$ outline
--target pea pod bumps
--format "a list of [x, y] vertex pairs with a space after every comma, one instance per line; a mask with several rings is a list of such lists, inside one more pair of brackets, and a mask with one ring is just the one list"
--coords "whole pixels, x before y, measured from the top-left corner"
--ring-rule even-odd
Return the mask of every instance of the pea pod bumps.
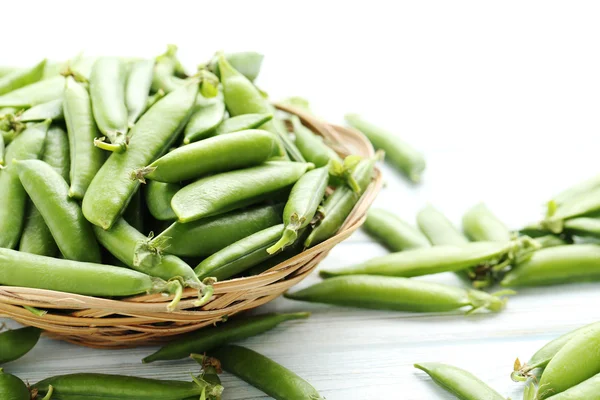
[[160, 156], [170, 147], [183, 127], [193, 106], [198, 90], [198, 81], [193, 81], [171, 93], [159, 101], [144, 114], [131, 131], [131, 138], [127, 152], [121, 153], [113, 153], [95, 176], [83, 200], [83, 213], [90, 222], [105, 229], [109, 229], [123, 212], [140, 183], [131, 176], [132, 172], [147, 165]]

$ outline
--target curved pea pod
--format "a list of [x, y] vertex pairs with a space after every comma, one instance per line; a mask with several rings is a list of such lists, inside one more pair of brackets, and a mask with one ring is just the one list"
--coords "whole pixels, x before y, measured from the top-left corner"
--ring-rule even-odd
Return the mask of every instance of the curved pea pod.
[[120, 216], [141, 183], [131, 176], [132, 172], [147, 165], [166, 152], [169, 147], [173, 144], [186, 122], [195, 100], [198, 90], [198, 81], [193, 81], [164, 97], [143, 115], [131, 131], [131, 137], [127, 151], [123, 153], [112, 153], [94, 178], [83, 200], [83, 213], [90, 222], [108, 230]]
[[214, 133], [218, 135], [237, 132], [252, 129], [256, 129], [273, 119], [273, 115], [268, 113], [261, 114], [246, 114], [226, 119], [218, 125]]
[[288, 200], [284, 209], [283, 217], [285, 228], [279, 241], [267, 249], [268, 253], [272, 254], [296, 242], [298, 238], [298, 232], [309, 225], [315, 216], [320, 205], [323, 200], [329, 179], [329, 172], [327, 167], [324, 167], [312, 170], [303, 175], [293, 187]]
[[597, 187], [567, 200], [563, 203], [559, 205], [551, 201], [548, 206], [548, 210], [546, 218], [542, 222], [542, 226], [553, 233], [557, 234], [562, 232], [564, 228], [564, 224], [570, 219], [583, 216], [600, 211], [600, 187]]
[[582, 195], [600, 188], [600, 174], [598, 174], [565, 190], [559, 193], [553, 197], [552, 201], [555, 205], [560, 206], [565, 203], [575, 200]]
[[184, 80], [177, 76], [175, 76], [176, 70], [180, 70], [180, 64], [177, 58], [177, 46], [173, 45], [168, 45], [165, 53], [157, 57], [155, 61], [151, 88], [153, 92], [158, 92], [160, 89], [166, 93], [169, 93], [176, 90], [185, 84]]
[[0, 333], [0, 365], [19, 359], [33, 349], [39, 340], [41, 333], [40, 329], [33, 327], [20, 328], [22, 329], [11, 330]]
[[96, 141], [97, 146], [106, 150], [120, 152], [125, 151], [127, 142], [128, 122], [128, 113], [125, 101], [125, 84], [126, 78], [124, 65], [122, 64], [121, 60], [115, 57], [100, 57], [94, 64], [91, 74], [89, 84], [90, 93], [94, 118], [99, 129], [109, 140], [110, 144], [100, 141]]
[[262, 165], [241, 170], [226, 172], [203, 178], [181, 189], [173, 198], [171, 204], [179, 221], [184, 223], [220, 214], [256, 203], [271, 197], [274, 193], [295, 183], [312, 164], [278, 161], [269, 161]]
[[485, 309], [495, 312], [501, 311], [505, 305], [505, 300], [501, 296], [515, 293], [511, 291], [504, 291], [493, 294], [471, 289], [467, 290], [457, 287], [405, 278], [364, 275], [354, 275], [350, 276], [340, 276], [325, 280], [309, 287], [292, 293], [286, 293], [284, 297], [295, 300], [330, 304], [342, 306], [372, 309], [418, 312], [443, 312], [457, 310], [469, 306], [468, 314]]
[[71, 77], [68, 77], [64, 89], [63, 110], [69, 139], [71, 164], [70, 169], [70, 183], [69, 196], [79, 200], [83, 198], [92, 180], [105, 161], [105, 157], [101, 149], [94, 146], [93, 141], [99, 134], [93, 115], [90, 97], [86, 88]]
[[6, 75], [0, 77], [0, 95], [3, 95], [23, 87], [37, 82], [42, 79], [44, 70], [47, 60], [43, 60], [39, 63], [30, 69], [20, 69]]
[[543, 373], [539, 382], [539, 399], [545, 399], [563, 392], [600, 373], [600, 326], [597, 325], [589, 329], [579, 332], [560, 349], [547, 365]]
[[[41, 255], [50, 256], [55, 256], [58, 252], [58, 247], [43, 217], [30, 200], [25, 223], [19, 245], [19, 251]], [[55, 126], [51, 126], [46, 134], [44, 154], [42, 160], [52, 167], [63, 179], [68, 180], [70, 164], [68, 138], [66, 132], [60, 128]]]
[[196, 400], [202, 396], [207, 400], [218, 400], [223, 390], [222, 385], [213, 385], [196, 376], [192, 382], [168, 380], [157, 380], [120, 375], [111, 375], [88, 373], [62, 375], [48, 378], [35, 384], [33, 388], [43, 395], [47, 393], [50, 386], [55, 390], [52, 399], [78, 400], [87, 399], [99, 400], [104, 399], [135, 400], [141, 399], [152, 400], [177, 400], [186, 399], [193, 396]]
[[247, 317], [248, 318], [240, 318], [192, 333], [168, 344], [153, 354], [143, 359], [143, 363], [149, 363], [160, 360], [175, 360], [187, 358], [193, 353], [202, 353], [229, 343], [239, 341], [263, 333], [272, 329], [284, 322], [288, 321], [308, 318], [311, 313], [301, 312], [296, 313], [272, 313]]
[[49, 121], [28, 128], [16, 137], [6, 150], [5, 157], [7, 161], [6, 167], [0, 171], [0, 247], [7, 248], [15, 248], [20, 238], [24, 224], [24, 219], [27, 195], [19, 179], [18, 173], [16, 169], [12, 164], [12, 160], [17, 160], [36, 159], [40, 157], [43, 151], [44, 142], [49, 125]]
[[506, 225], [493, 214], [485, 204], [479, 203], [470, 209], [463, 217], [463, 229], [466, 235], [473, 241], [492, 241], [507, 242], [511, 240], [511, 234]]
[[582, 327], [567, 333], [548, 343], [536, 352], [523, 366], [518, 359], [515, 363], [515, 369], [511, 375], [511, 378], [515, 381], [525, 381], [529, 375], [530, 377], [530, 372], [538, 368], [545, 368], [553, 358], [565, 345], [567, 343], [577, 335], [583, 332], [596, 330], [596, 329], [600, 328], [600, 322], [596, 322]]
[[293, 131], [295, 135], [295, 144], [305, 159], [309, 162], [313, 163], [317, 167], [327, 166], [332, 159], [342, 164], [342, 158], [332, 149], [325, 144], [322, 139], [301, 123], [300, 119], [296, 116], [291, 116], [290, 120], [293, 126]]
[[363, 133], [377, 149], [382, 149], [386, 154], [386, 159], [388, 160], [403, 172], [412, 182], [417, 183], [419, 182], [426, 165], [422, 154], [416, 150], [409, 144], [396, 135], [381, 128], [365, 120], [357, 114], [346, 114], [345, 119], [349, 125]]
[[[550, 396], [550, 399], [555, 400], [596, 400], [600, 399], [600, 374], [598, 374], [558, 394]], [[544, 388], [540, 388], [540, 392], [542, 392]], [[538, 398], [533, 398], [531, 399], [535, 400]]]
[[435, 246], [440, 245], [463, 245], [469, 242], [467, 238], [460, 232], [456, 228], [448, 218], [438, 210], [430, 205], [428, 205], [417, 213], [417, 223], [420, 229], [426, 237], [430, 240], [431, 244]]
[[600, 280], [600, 246], [592, 244], [576, 244], [542, 249], [536, 252], [527, 260], [517, 263], [501, 282], [501, 286], [536, 286], [560, 284], [575, 282], [584, 282]]
[[[323, 206], [325, 215], [323, 218], [313, 230], [305, 241], [305, 247], [311, 247], [328, 239], [334, 235], [344, 223], [346, 219], [360, 199], [360, 195], [347, 186], [342, 186], [326, 199]], [[373, 173], [373, 169], [377, 158], [375, 157], [360, 162], [354, 171], [353, 176], [357, 183], [362, 194], [366, 190], [371, 181]]]
[[133, 63], [128, 74], [125, 90], [125, 102], [128, 112], [128, 124], [130, 128], [133, 126], [146, 109], [152, 82], [155, 60], [142, 60]]
[[360, 274], [411, 277], [446, 272], [452, 272], [464, 270], [475, 266], [484, 265], [493, 268], [506, 265], [512, 262], [522, 254], [530, 251], [531, 246], [535, 246], [534, 242], [527, 238], [508, 243], [492, 242], [474, 242], [459, 246], [443, 245], [425, 248], [421, 248], [394, 253], [374, 258], [354, 266], [332, 269], [325, 269], [321, 271], [321, 277], [328, 277], [342, 275], [353, 275]]
[[23, 87], [0, 96], [0, 107], [5, 107], [28, 108], [54, 100], [58, 99], [62, 96], [65, 83], [65, 78], [62, 76], [56, 76], [56, 77], [40, 81]]
[[[223, 90], [225, 104], [231, 116], [236, 116], [245, 114], [262, 113], [267, 113], [274, 114], [273, 106], [269, 102], [249, 80], [232, 67], [221, 53], [218, 62]], [[288, 134], [282, 121], [275, 118], [262, 126], [262, 128], [278, 136], [282, 149], [279, 155], [284, 156], [286, 152], [293, 161], [304, 162], [304, 158], [295, 145]]]
[[246, 270], [266, 260], [272, 256], [272, 253], [267, 252], [267, 249], [277, 242], [280, 238], [284, 230], [284, 225], [280, 224], [255, 233], [232, 244], [219, 251], [202, 261], [195, 269], [197, 276], [202, 279], [213, 277], [219, 280], [225, 280]]
[[35, 122], [44, 121], [48, 119], [55, 121], [64, 120], [63, 107], [63, 98], [59, 98], [48, 102], [40, 104], [33, 107], [27, 110], [22, 114], [18, 117], [19, 121], [24, 122]]
[[429, 240], [419, 231], [404, 221], [394, 214], [382, 209], [371, 209], [368, 213], [367, 218], [363, 227], [369, 233], [391, 250], [395, 252], [426, 247], [431, 247]]
[[32, 201], [43, 217], [62, 254], [67, 259], [90, 262], [100, 262], [100, 251], [94, 236], [91, 225], [84, 218], [79, 204], [68, 196], [69, 187], [65, 180], [48, 164], [39, 160], [15, 161], [20, 180]]
[[485, 383], [469, 372], [459, 368], [450, 365], [439, 363], [421, 363], [413, 365], [418, 369], [422, 370], [426, 373], [440, 386], [457, 397], [462, 400], [507, 400], [501, 395]]
[[207, 257], [228, 246], [248, 236], [282, 222], [282, 204], [258, 206], [240, 210], [188, 223], [175, 222], [149, 242], [149, 247], [180, 256], [197, 257]]
[[[243, 52], [229, 53], [225, 54], [225, 58], [231, 65], [234, 68], [251, 81], [255, 80], [259, 74], [264, 56], [258, 52]], [[218, 57], [214, 57], [210, 64], [210, 68], [216, 75], [220, 77], [220, 73], [218, 61]]]
[[10, 374], [5, 373], [1, 367], [0, 369], [0, 397], [4, 400], [30, 400], [31, 396], [29, 390], [27, 386], [22, 380], [15, 376]]
[[149, 179], [162, 182], [176, 183], [201, 177], [206, 175], [254, 166], [267, 161], [278, 145], [276, 140], [271, 133], [260, 130], [246, 130], [230, 135], [223, 135], [210, 138], [178, 148], [166, 154], [145, 168], [149, 173], [145, 175]]
[[572, 235], [586, 237], [591, 237], [600, 238], [600, 213], [595, 213], [590, 215], [571, 219], [564, 221], [564, 230], [567, 234]]
[[210, 356], [214, 357], [218, 359], [222, 368], [226, 371], [231, 373], [255, 387], [259, 389], [276, 400], [304, 399], [309, 400], [325, 400], [313, 386], [293, 372], [272, 360], [258, 353], [244, 347], [232, 345], [228, 345], [209, 352]]
[[154, 218], [160, 221], [164, 221], [175, 220], [177, 217], [171, 206], [171, 201], [175, 195], [181, 188], [180, 184], [172, 183], [166, 183], [155, 181], [150, 181], [147, 186], [145, 192], [145, 197], [147, 206], [150, 213]]
[[217, 127], [221, 124], [225, 117], [225, 105], [222, 94], [220, 94], [207, 100], [199, 93], [197, 103], [197, 108], [192, 115], [184, 130], [184, 138], [183, 143], [187, 144], [213, 136]]

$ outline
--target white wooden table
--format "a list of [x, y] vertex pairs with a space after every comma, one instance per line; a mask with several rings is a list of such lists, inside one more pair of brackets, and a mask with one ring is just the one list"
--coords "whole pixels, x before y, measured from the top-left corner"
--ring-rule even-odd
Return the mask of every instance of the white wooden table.
[[[49, 1], [28, 1], [26, 16], [21, 2], [5, 3], [2, 14], [20, 17], [6, 18], [0, 25], [0, 37], [17, 39], [4, 41], [0, 63], [33, 63], [45, 55], [61, 59], [85, 49], [89, 54], [156, 55], [170, 42], [180, 44], [182, 58], [191, 69], [215, 50], [258, 50], [268, 55], [258, 84], [274, 98], [301, 94], [311, 99], [317, 112], [333, 122], [340, 122], [344, 112], [357, 111], [393, 129], [427, 154], [428, 166], [422, 186], [411, 187], [394, 171], [384, 167], [388, 184], [375, 203], [411, 221], [422, 206], [430, 201], [457, 223], [467, 208], [482, 200], [514, 229], [541, 216], [543, 203], [555, 192], [580, 179], [598, 173], [600, 86], [598, 3], [592, 2], [565, 3], [508, 1], [501, 3], [470, 1], [391, 2], [384, 0], [333, 2], [306, 0], [302, 2], [236, 1], [199, 3], [178, 1], [138, 3], [108, 0], [88, 3], [94, 18], [84, 17], [80, 2], [64, 0]], [[412, 366], [414, 362], [440, 361], [466, 368], [507, 396], [520, 400], [520, 386], [509, 379], [515, 357], [525, 360], [545, 342], [569, 330], [599, 319], [597, 283], [524, 290], [510, 300], [507, 309], [498, 315], [420, 314], [369, 311], [307, 304], [278, 299], [258, 311], [313, 311], [310, 320], [290, 322], [243, 343], [289, 367], [317, 387], [329, 400], [369, 399], [452, 399]], [[140, 360], [154, 349], [143, 348], [120, 351], [98, 351], [44, 339], [29, 355], [5, 368], [33, 382], [51, 375], [88, 371], [162, 378], [185, 379], [198, 368], [189, 360], [142, 365]], [[360, 231], [333, 250], [322, 266], [346, 265], [386, 252]], [[262, 393], [228, 374], [223, 375], [224, 399], [265, 399]], [[440, 282], [460, 284], [451, 274], [425, 278]], [[314, 273], [301, 286], [318, 281]]]

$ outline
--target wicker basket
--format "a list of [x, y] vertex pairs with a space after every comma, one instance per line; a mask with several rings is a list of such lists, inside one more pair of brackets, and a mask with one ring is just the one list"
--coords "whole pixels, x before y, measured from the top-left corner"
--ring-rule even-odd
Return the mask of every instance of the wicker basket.
[[[47, 336], [85, 346], [100, 348], [125, 348], [162, 343], [171, 336], [186, 333], [220, 321], [225, 317], [260, 306], [274, 299], [306, 277], [328, 253], [334, 246], [347, 238], [364, 223], [366, 212], [381, 188], [382, 180], [380, 171], [376, 170], [373, 181], [339, 232], [332, 238], [258, 275], [219, 282], [214, 285], [214, 297], [202, 308], [194, 308], [193, 304], [197, 294], [195, 290], [186, 290], [177, 310], [173, 312], [166, 312], [166, 304], [171, 300], [163, 295], [143, 295], [121, 300], [112, 300], [45, 290], [17, 287], [0, 286], [0, 316], [8, 317], [24, 325], [34, 326], [45, 330]], [[281, 105], [276, 106], [281, 109], [298, 115], [306, 126], [324, 137], [332, 147], [342, 155], [357, 154], [367, 157], [374, 154], [373, 148], [367, 139], [357, 131], [325, 123], [299, 110]], [[37, 316], [21, 306], [30, 306], [49, 311], [44, 316]]]

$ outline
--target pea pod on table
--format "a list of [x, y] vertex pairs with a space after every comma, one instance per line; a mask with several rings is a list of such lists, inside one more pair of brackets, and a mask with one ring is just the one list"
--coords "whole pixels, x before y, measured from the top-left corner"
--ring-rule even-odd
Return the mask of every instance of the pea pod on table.
[[425, 161], [421, 153], [417, 151], [410, 145], [397, 136], [367, 121], [356, 114], [347, 114], [345, 117], [346, 122], [351, 126], [360, 131], [371, 141], [376, 148], [384, 150], [386, 154], [386, 159], [400, 169], [412, 182], [416, 183], [420, 181], [423, 172], [425, 168]]
[[471, 289], [467, 290], [462, 288], [406, 278], [365, 275], [351, 275], [330, 278], [304, 289], [291, 293], [286, 293], [285, 297], [295, 300], [330, 304], [342, 306], [374, 309], [419, 312], [441, 312], [457, 310], [466, 307], [470, 307], [469, 313], [485, 309], [495, 312], [500, 312], [504, 308], [505, 300], [500, 297], [504, 295], [515, 294], [511, 291], [503, 291], [493, 294]]
[[142, 60], [133, 63], [130, 68], [127, 79], [125, 90], [125, 102], [128, 113], [128, 125], [130, 129], [133, 126], [146, 109], [150, 91], [151, 90], [155, 60]]
[[262, 165], [241, 170], [226, 172], [202, 178], [180, 190], [173, 198], [171, 204], [178, 217], [179, 222], [188, 222], [220, 214], [256, 203], [271, 197], [275, 192], [288, 187], [296, 182], [312, 164], [281, 161], [269, 161]]
[[424, 235], [428, 237], [432, 245], [463, 245], [469, 242], [469, 241], [452, 223], [447, 217], [438, 210], [429, 204], [417, 213], [417, 223]]
[[463, 217], [463, 229], [466, 235], [473, 241], [492, 241], [507, 242], [511, 240], [511, 233], [504, 223], [497, 218], [485, 204], [479, 203], [470, 209]]
[[45, 379], [33, 385], [33, 389], [37, 389], [40, 394], [46, 394], [51, 385], [55, 393], [52, 398], [73, 400], [90, 399], [103, 399], [136, 400], [140, 399], [153, 400], [178, 400], [192, 398], [198, 399], [202, 395], [207, 400], [218, 400], [223, 390], [223, 386], [210, 384], [199, 377], [195, 377], [192, 382], [168, 380], [158, 380], [120, 375], [111, 375], [88, 373], [74, 374], [57, 376]]
[[271, 133], [260, 130], [246, 130], [229, 135], [221, 135], [180, 147], [168, 153], [157, 160], [144, 169], [150, 172], [145, 175], [148, 179], [164, 182], [176, 183], [201, 177], [206, 175], [254, 166], [267, 161], [277, 146], [277, 142]]
[[190, 354], [195, 353], [201, 354], [213, 349], [229, 343], [242, 340], [262, 333], [272, 329], [284, 322], [292, 320], [305, 319], [309, 317], [311, 313], [301, 312], [296, 313], [272, 313], [240, 318], [194, 332], [183, 337], [179, 340], [173, 341], [151, 355], [143, 359], [144, 364], [160, 360], [175, 360], [187, 358]]
[[208, 99], [199, 94], [196, 103], [196, 108], [184, 130], [184, 138], [183, 143], [187, 144], [213, 136], [217, 128], [223, 121], [225, 117], [225, 105], [222, 93], [220, 93], [216, 96]]
[[[10, 374], [5, 373], [1, 367], [0, 369], [0, 397], [4, 400], [30, 400], [31, 396], [29, 390], [27, 386], [22, 380], [15, 376]], [[48, 399], [42, 399], [45, 400], [50, 400]]]
[[30, 122], [43, 121], [49, 119], [55, 121], [64, 120], [63, 105], [63, 98], [59, 98], [54, 100], [34, 106], [23, 112], [18, 118], [19, 121], [24, 122]]
[[0, 96], [6, 94], [23, 87], [38, 82], [42, 78], [44, 69], [47, 61], [43, 59], [40, 63], [29, 69], [21, 69], [13, 71], [13, 72], [0, 77]]
[[323, 199], [329, 180], [329, 171], [327, 167], [322, 167], [310, 171], [303, 175], [293, 187], [288, 200], [284, 209], [283, 218], [285, 227], [282, 235], [279, 241], [267, 249], [268, 254], [272, 254], [293, 244], [298, 238], [298, 232], [309, 225], [312, 221]]
[[600, 280], [600, 245], [590, 244], [576, 244], [571, 245], [551, 247], [537, 251], [528, 259], [517, 263], [501, 282], [503, 286], [515, 287], [522, 286], [536, 286], [581, 282], [596, 281]]
[[0, 211], [0, 247], [9, 248], [15, 248], [20, 238], [24, 224], [24, 219], [27, 195], [20, 181], [16, 167], [13, 165], [12, 160], [16, 160], [37, 159], [42, 155], [44, 143], [49, 125], [49, 121], [29, 127], [18, 135], [6, 149], [5, 157], [7, 161], [6, 167], [0, 170]]
[[151, 215], [156, 219], [160, 221], [166, 221], [175, 220], [177, 217], [171, 206], [171, 200], [180, 189], [181, 191], [181, 186], [176, 183], [167, 183], [156, 181], [149, 181], [145, 189], [145, 198], [148, 209]]
[[198, 81], [192, 81], [181, 88], [171, 93], [157, 103], [143, 115], [131, 131], [131, 137], [127, 152], [121, 153], [112, 153], [94, 178], [83, 200], [83, 213], [90, 222], [108, 230], [121, 215], [141, 183], [131, 176], [132, 172], [147, 165], [166, 152], [176, 139], [188, 118], [193, 106], [198, 90]]
[[99, 134], [93, 114], [90, 96], [86, 88], [71, 77], [68, 77], [64, 89], [64, 98], [63, 108], [69, 140], [71, 165], [70, 170], [70, 183], [69, 196], [79, 200], [83, 198], [93, 179], [105, 161], [105, 157], [102, 150], [94, 146], [93, 141]]
[[65, 78], [62, 76], [56, 76], [56, 77], [40, 81], [23, 87], [0, 96], [0, 107], [5, 107], [28, 108], [54, 100], [59, 99], [62, 95], [65, 83]]
[[425, 372], [440, 386], [457, 397], [462, 400], [507, 400], [501, 395], [474, 375], [462, 369], [450, 365], [439, 363], [421, 363], [413, 365], [417, 368]]
[[39, 340], [41, 333], [40, 329], [33, 327], [28, 327], [19, 329], [10, 330], [0, 333], [0, 365], [19, 359], [33, 349]]
[[194, 269], [200, 279], [213, 277], [219, 280], [225, 280], [246, 270], [262, 262], [271, 257], [273, 253], [269, 253], [267, 249], [274, 245], [281, 237], [284, 230], [284, 225], [280, 224], [255, 233], [228, 246], [205, 259]]
[[282, 208], [281, 204], [263, 205], [234, 211], [224, 214], [187, 223], [175, 222], [148, 243], [150, 247], [159, 250], [164, 250], [171, 254], [190, 257], [206, 257], [244, 238], [262, 230], [278, 224], [282, 222], [281, 214]]
[[224, 370], [233, 374], [277, 400], [303, 399], [310, 400], [320, 400], [324, 399], [313, 386], [293, 372], [272, 360], [252, 350], [239, 346], [231, 345], [227, 345], [209, 352], [209, 355], [219, 360], [221, 366]]
[[397, 252], [404, 250], [416, 249], [431, 246], [428, 238], [415, 228], [404, 221], [394, 214], [382, 209], [369, 209], [367, 217], [363, 228], [392, 251]]
[[273, 114], [267, 113], [261, 114], [245, 114], [226, 119], [216, 127], [215, 134], [218, 135], [237, 132], [252, 129], [256, 129], [273, 119]]

